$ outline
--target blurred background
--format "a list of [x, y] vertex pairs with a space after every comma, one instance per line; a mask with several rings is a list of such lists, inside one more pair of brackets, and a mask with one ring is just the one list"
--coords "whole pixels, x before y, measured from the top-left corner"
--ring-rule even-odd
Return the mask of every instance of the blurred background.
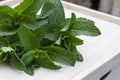
[[[78, 5], [79, 5], [89, 8], [104, 12], [110, 14], [114, 15], [115, 16], [120, 17], [120, 0], [63, 0], [66, 1], [77, 4]], [[0, 0], [0, 1], [4, 1], [2, 0]]]
[[86, 7], [90, 8], [101, 11], [107, 13], [120, 17], [120, 0], [64, 0], [66, 1], [80, 5]]

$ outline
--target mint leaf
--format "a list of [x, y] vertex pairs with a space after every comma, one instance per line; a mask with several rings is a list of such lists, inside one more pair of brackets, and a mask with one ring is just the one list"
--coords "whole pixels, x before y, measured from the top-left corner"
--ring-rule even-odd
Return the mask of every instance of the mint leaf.
[[77, 51], [76, 46], [78, 45], [82, 45], [83, 44], [83, 40], [80, 39], [73, 36], [68, 36], [70, 37], [66, 36], [62, 38], [61, 46], [65, 48], [66, 49], [71, 52], [71, 53], [75, 58], [76, 59], [74, 60], [83, 61], [83, 58], [81, 54]]
[[1, 35], [0, 38], [0, 47], [5, 46], [9, 46], [9, 41], [3, 37]]
[[14, 50], [10, 47], [1, 47], [0, 50], [0, 62], [4, 62], [9, 60], [7, 59], [11, 56], [9, 55], [12, 55]]
[[30, 68], [32, 67], [27, 67], [25, 71], [23, 71], [32, 76], [33, 76], [34, 72], [34, 69]]
[[50, 34], [45, 34], [45, 37], [43, 38], [50, 40], [54, 42], [55, 41], [59, 39], [60, 35], [59, 33], [48, 33]]
[[21, 14], [23, 15], [18, 15], [17, 17], [18, 21], [16, 21], [20, 24], [18, 25], [25, 27], [30, 30], [35, 30], [40, 27], [41, 27], [37, 21], [33, 18], [31, 16], [25, 15]]
[[0, 27], [0, 36], [12, 35], [16, 33], [18, 29], [19, 28], [14, 27], [11, 25], [3, 25], [1, 26]]
[[9, 8], [11, 7], [4, 5], [6, 6], [0, 6], [0, 13], [4, 13], [12, 10], [12, 8]]
[[47, 24], [47, 20], [45, 19], [41, 20], [40, 20], [37, 22], [39, 26], [40, 27], [36, 29], [38, 29], [46, 25]]
[[54, 24], [45, 24], [44, 26], [44, 20], [43, 23], [43, 27], [41, 24], [41, 27], [37, 29], [34, 31], [33, 30], [34, 34], [39, 35], [39, 36], [44, 35], [43, 37], [45, 37], [45, 35], [50, 34], [54, 33], [53, 34], [55, 33], [55, 35], [58, 31], [59, 33], [60, 27], [58, 25]]
[[83, 40], [82, 40], [79, 38], [73, 37], [75, 36], [70, 36], [70, 41], [72, 45], [72, 46], [76, 46], [81, 45], [83, 44]]
[[11, 24], [13, 22], [13, 18], [9, 15], [4, 13], [0, 13], [0, 20], [1, 18], [0, 22], [0, 26], [3, 26], [1, 25], [5, 24], [8, 25], [6, 24]]
[[55, 64], [53, 62], [48, 55], [46, 51], [39, 50], [37, 53], [38, 56], [37, 56], [35, 60], [35, 64], [36, 64], [42, 67], [50, 69], [57, 70], [61, 68], [62, 67], [58, 66]]
[[15, 27], [12, 25], [13, 19], [10, 15], [6, 14], [4, 14], [0, 13], [0, 20], [1, 18], [0, 23], [0, 36], [9, 35], [15, 34], [17, 31], [18, 27]]
[[21, 59], [24, 63], [26, 65], [30, 64], [34, 59], [34, 57], [35, 51], [28, 51], [26, 54], [25, 52]]
[[23, 0], [23, 2], [19, 4], [19, 5], [14, 8], [14, 11], [18, 13], [19, 14], [23, 12], [32, 4], [34, 0]]
[[12, 54], [11, 63], [11, 65], [17, 69], [22, 71], [26, 70], [26, 66], [25, 65], [22, 61], [17, 55], [15, 52], [13, 56]]
[[81, 61], [83, 61], [83, 57], [81, 53], [80, 55], [80, 53], [77, 49], [76, 47], [72, 46], [71, 49], [71, 53], [75, 56], [76, 60]]
[[72, 34], [75, 35], [82, 35], [93, 36], [97, 36], [101, 34], [99, 30], [95, 25], [95, 23], [91, 20], [84, 18], [78, 18], [76, 21], [74, 26], [72, 30], [71, 31]]
[[[34, 75], [34, 69], [42, 67], [50, 69], [57, 70], [61, 68], [61, 66], [55, 64], [54, 62], [57, 62], [65, 64], [72, 66], [74, 66], [76, 61], [83, 61], [83, 57], [81, 53], [77, 50], [76, 46], [82, 45], [84, 41], [76, 37], [77, 36], [85, 35], [90, 36], [97, 36], [101, 34], [100, 30], [96, 27], [94, 22], [91, 20], [84, 18], [76, 18], [76, 15], [73, 13], [71, 14], [71, 18], [65, 18], [65, 15], [63, 6], [60, 0], [23, 0], [23, 2], [22, 2], [14, 8], [12, 8], [8, 6], [0, 6], [0, 62], [10, 63], [11, 65], [17, 69], [25, 72], [30, 75]], [[41, 11], [40, 14], [37, 12]]]
[[64, 26], [60, 31], [61, 32], [67, 32], [69, 30], [70, 26], [70, 19], [65, 19], [64, 23], [61, 25]]
[[[37, 13], [40, 9], [42, 6], [42, 4], [43, 6], [46, 0], [33, 0], [33, 3], [22, 13], [24, 14], [31, 15], [29, 16], [35, 17]], [[32, 0], [27, 0], [30, 1]]]
[[72, 13], [71, 18], [66, 19], [63, 25], [65, 27], [60, 30], [63, 32], [70, 31], [73, 27], [76, 21], [76, 17], [74, 13]]
[[65, 16], [63, 7], [61, 2], [59, 1], [61, 0], [48, 0], [48, 3], [50, 3], [54, 4], [55, 8], [55, 10], [50, 14], [52, 15], [48, 16], [48, 22], [52, 24], [56, 24], [61, 25], [65, 20]]
[[43, 18], [43, 19], [47, 17], [54, 11], [55, 7], [52, 3], [45, 3], [42, 9], [41, 14], [37, 17], [42, 18]]
[[[0, 6], [0, 15], [1, 13], [4, 14], [8, 14], [12, 16], [14, 15], [14, 12], [12, 8], [8, 6], [4, 5], [6, 6]], [[4, 18], [3, 17], [3, 19], [4, 19]]]
[[57, 62], [63, 63], [69, 65], [74, 66], [75, 62], [75, 57], [68, 51], [63, 48], [58, 47], [54, 46], [51, 46], [43, 48], [47, 51], [48, 51], [48, 55], [49, 55], [51, 59]]
[[24, 28], [20, 28], [18, 32], [20, 39], [22, 43], [26, 50], [30, 50], [39, 49], [40, 47], [40, 43], [36, 36], [30, 31]]
[[76, 21], [76, 15], [73, 13], [72, 13], [70, 21], [70, 31], [72, 29]]

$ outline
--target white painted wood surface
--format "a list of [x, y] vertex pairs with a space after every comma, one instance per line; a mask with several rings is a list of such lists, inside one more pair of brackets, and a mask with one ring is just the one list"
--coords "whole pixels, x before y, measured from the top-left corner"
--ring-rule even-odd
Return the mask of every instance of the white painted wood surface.
[[[84, 58], [84, 62], [77, 62], [75, 66], [73, 67], [67, 66], [63, 65], [65, 66], [60, 70], [56, 71], [42, 68], [35, 70], [35, 72], [34, 76], [30, 76], [26, 74], [25, 73], [14, 69], [7, 65], [1, 64], [0, 65], [0, 80], [99, 80], [101, 76], [102, 76], [111, 70], [115, 71], [114, 70], [116, 66], [120, 65], [120, 24], [120, 18], [119, 18], [105, 14], [95, 11], [85, 8], [71, 4], [64, 2], [63, 1], [65, 8], [66, 16], [69, 17], [70, 17], [72, 11], [73, 12], [78, 16], [76, 17], [86, 17], [86, 18], [94, 20], [99, 29], [100, 29], [102, 33], [103, 34], [97, 37], [94, 37], [78, 36], [83, 39], [85, 44], [81, 46], [78, 46], [78, 50], [83, 54]], [[13, 5], [19, 2], [21, 0], [11, 0], [6, 3], [7, 2], [3, 2], [2, 4], [6, 4]], [[115, 76], [118, 78], [114, 80], [119, 80], [120, 78], [120, 76]], [[105, 80], [110, 80], [108, 76], [108, 79]], [[110, 76], [112, 74], [108, 75]], [[1, 6], [1, 2], [0, 4]]]

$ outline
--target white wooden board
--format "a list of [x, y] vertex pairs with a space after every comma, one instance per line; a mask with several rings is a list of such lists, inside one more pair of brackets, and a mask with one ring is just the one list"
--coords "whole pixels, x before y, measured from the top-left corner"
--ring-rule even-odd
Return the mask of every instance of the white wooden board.
[[[120, 65], [120, 24], [120, 18], [119, 18], [102, 13], [85, 8], [68, 3], [64, 2], [63, 1], [65, 8], [66, 16], [69, 17], [71, 16], [71, 12], [74, 12], [77, 16], [78, 17], [86, 17], [86, 18], [94, 20], [99, 29], [100, 29], [102, 33], [103, 34], [97, 37], [94, 37], [78, 36], [83, 39], [85, 44], [81, 46], [78, 46], [78, 50], [83, 54], [84, 58], [84, 62], [77, 62], [75, 66], [73, 67], [68, 66], [64, 66], [61, 70], [58, 70], [56, 71], [42, 68], [35, 70], [35, 72], [34, 76], [30, 76], [26, 74], [25, 73], [14, 69], [7, 65], [1, 64], [0, 65], [0, 80], [99, 80], [101, 76], [102, 76], [108, 72], [113, 69], [117, 66]], [[0, 5], [6, 4], [13, 5], [17, 4], [20, 0], [11, 0], [9, 1], [0, 3]], [[115, 80], [119, 80], [118, 78]], [[110, 79], [105, 79], [108, 80]], [[120, 76], [119, 77], [120, 79]]]

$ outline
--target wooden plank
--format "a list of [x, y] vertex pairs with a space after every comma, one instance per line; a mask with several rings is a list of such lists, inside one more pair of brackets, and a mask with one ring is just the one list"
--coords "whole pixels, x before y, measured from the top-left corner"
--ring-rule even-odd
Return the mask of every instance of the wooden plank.
[[[55, 71], [42, 68], [35, 70], [35, 74], [34, 76], [30, 76], [26, 74], [23, 72], [18, 71], [14, 69], [9, 66], [4, 64], [0, 64], [0, 80], [39, 80], [78, 80], [98, 80], [105, 74], [116, 66], [118, 66], [120, 62], [120, 53], [119, 55], [120, 49], [120, 43], [119, 45], [120, 39], [120, 24], [119, 26], [120, 21], [119, 18], [102, 13], [85, 8], [68, 3], [64, 2], [63, 3], [65, 7], [66, 16], [69, 17], [71, 16], [71, 12], [74, 12], [77, 16], [78, 17], [86, 17], [86, 18], [94, 20], [99, 29], [101, 30], [102, 34], [101, 36], [96, 37], [92, 37], [78, 36], [82, 39], [83, 39], [85, 44], [81, 46], [78, 46], [78, 50], [83, 54], [84, 58], [84, 62], [77, 62], [75, 66], [76, 67], [72, 67], [63, 65], [64, 66], [61, 70]], [[13, 1], [7, 1], [9, 2], [4, 2], [4, 4], [14, 5], [17, 3]], [[21, 0], [14, 0], [19, 2]], [[3, 6], [3, 3], [2, 4]], [[112, 21], [114, 22], [111, 22]]]

